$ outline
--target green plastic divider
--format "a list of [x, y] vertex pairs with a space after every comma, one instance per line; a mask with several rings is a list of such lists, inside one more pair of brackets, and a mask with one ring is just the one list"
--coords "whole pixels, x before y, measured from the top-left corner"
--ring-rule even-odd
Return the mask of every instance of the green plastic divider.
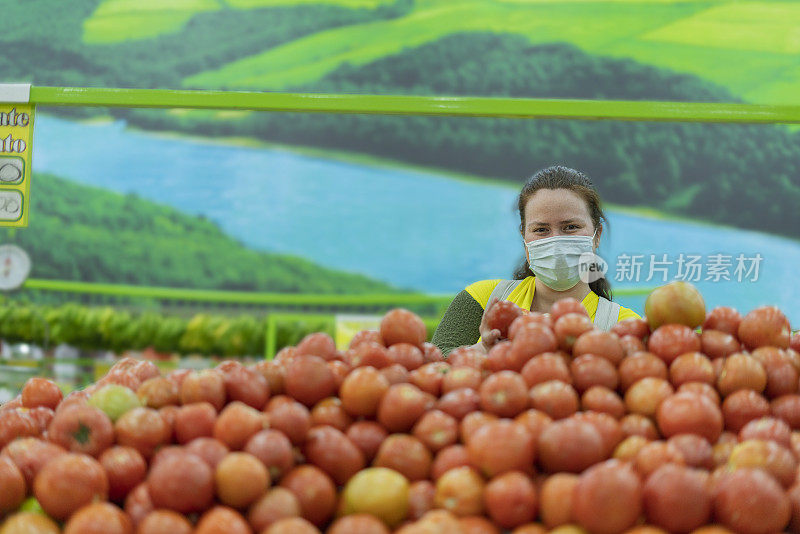
[[166, 299], [247, 304], [262, 304], [308, 306], [351, 306], [388, 304], [447, 305], [452, 300], [452, 295], [398, 294], [374, 294], [356, 295], [280, 293], [270, 293], [155, 287], [57, 280], [29, 279], [24, 283], [23, 288], [60, 292], [99, 294], [110, 296], [143, 297]]
[[371, 95], [225, 91], [135, 89], [72, 87], [35, 87], [30, 90], [30, 101], [35, 104], [54, 106], [95, 106], [248, 110], [265, 111], [457, 116], [533, 119], [537, 118], [601, 120], [760, 123], [800, 123], [800, 105], [764, 105], [733, 103], [665, 102], [644, 101], [544, 99], [438, 96]]
[[275, 356], [277, 347], [277, 332], [278, 324], [282, 322], [299, 322], [313, 320], [329, 323], [332, 329], [335, 328], [335, 315], [327, 314], [299, 313], [270, 313], [267, 318], [266, 332], [265, 337], [265, 359], [271, 359]]

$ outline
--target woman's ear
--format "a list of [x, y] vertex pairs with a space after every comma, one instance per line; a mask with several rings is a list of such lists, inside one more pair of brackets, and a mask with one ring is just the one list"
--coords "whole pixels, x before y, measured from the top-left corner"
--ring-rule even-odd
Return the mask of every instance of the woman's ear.
[[593, 243], [594, 247], [594, 248], [598, 248], [600, 245], [600, 236], [603, 235], [603, 223], [599, 223], [601, 224], [597, 225], [597, 230], [595, 230]]
[[527, 261], [529, 265], [529, 256], [527, 244], [524, 237], [524, 232], [521, 232], [521, 234], [523, 245], [524, 254]]

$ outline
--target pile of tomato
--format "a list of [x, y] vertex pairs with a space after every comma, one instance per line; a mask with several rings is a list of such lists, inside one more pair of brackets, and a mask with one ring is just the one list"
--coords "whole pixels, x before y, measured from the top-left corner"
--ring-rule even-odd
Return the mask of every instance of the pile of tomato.
[[595, 329], [582, 304], [574, 299], [559, 300], [548, 314], [527, 312], [506, 301], [490, 307], [486, 324], [501, 331], [501, 340], [487, 351], [461, 346], [446, 357], [426, 340], [426, 326], [414, 313], [398, 308], [385, 315], [378, 330], [357, 333], [346, 351], [338, 351], [329, 335], [316, 333], [270, 360], [247, 366], [232, 360], [205, 371], [175, 370], [163, 376], [152, 362], [122, 359], [99, 382], [65, 397], [51, 380], [31, 378], [18, 397], [0, 408], [0, 533], [274, 534], [511, 533], [800, 532], [800, 353], [800, 335], [792, 335], [787, 317], [776, 307], [760, 307], [743, 316], [728, 306], [686, 315], [687, 296], [673, 294], [648, 304], [658, 321], [626, 320], [607, 332]]

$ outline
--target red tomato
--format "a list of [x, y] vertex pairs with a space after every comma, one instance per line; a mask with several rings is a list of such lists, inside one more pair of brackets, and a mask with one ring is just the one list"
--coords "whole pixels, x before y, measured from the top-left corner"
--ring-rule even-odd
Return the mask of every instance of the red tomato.
[[263, 532], [267, 527], [281, 519], [291, 517], [299, 517], [301, 513], [300, 503], [293, 493], [287, 489], [282, 487], [276, 487], [271, 489], [258, 499], [249, 509], [247, 517], [249, 523], [255, 532]]
[[462, 445], [456, 444], [444, 448], [437, 453], [431, 467], [431, 480], [436, 480], [449, 470], [458, 467], [470, 465], [470, 457], [466, 447]]
[[510, 471], [531, 472], [536, 452], [536, 445], [530, 432], [524, 425], [506, 420], [499, 420], [490, 422], [477, 429], [471, 436], [467, 445], [467, 449], [471, 463], [485, 476], [490, 477]]
[[741, 350], [741, 346], [735, 335], [729, 333], [716, 330], [704, 330], [701, 334], [701, 346], [702, 352], [712, 359], [723, 358], [728, 356]]
[[168, 510], [155, 510], [144, 516], [138, 526], [137, 534], [192, 534], [193, 526], [184, 516], [175, 512]]
[[679, 356], [671, 363], [669, 368], [670, 374], [670, 381], [674, 387], [678, 387], [685, 383], [692, 382], [703, 382], [713, 384], [716, 379], [716, 375], [709, 359], [700, 352], [689, 352]]
[[522, 368], [521, 373], [528, 387], [532, 387], [538, 384], [551, 380], [558, 380], [567, 384], [572, 384], [572, 376], [565, 360], [559, 353], [547, 352], [538, 355], [529, 360]]
[[216, 409], [209, 402], [198, 402], [182, 406], [175, 414], [174, 431], [177, 442], [183, 444], [187, 443], [199, 437], [212, 437], [217, 415]]
[[579, 473], [591, 465], [601, 461], [605, 458], [606, 448], [602, 437], [594, 425], [588, 422], [570, 418], [550, 423], [541, 433], [538, 440], [538, 450], [539, 462], [544, 469], [550, 472], [558, 472], [562, 471]]
[[785, 315], [775, 306], [763, 306], [753, 310], [742, 318], [737, 331], [739, 340], [750, 350], [764, 346], [771, 346], [785, 349], [789, 347], [791, 336], [791, 331], [789, 322]]
[[213, 438], [205, 437], [201, 437], [193, 440], [186, 445], [186, 451], [195, 454], [207, 463], [211, 469], [215, 469], [220, 460], [230, 452], [227, 446], [221, 442]]
[[180, 387], [180, 400], [183, 405], [200, 402], [209, 402], [218, 412], [222, 409], [225, 403], [226, 397], [225, 383], [223, 374], [219, 371], [211, 369], [196, 371], [189, 374], [184, 378]]
[[234, 401], [227, 405], [219, 415], [214, 424], [213, 437], [233, 450], [241, 450], [251, 437], [269, 425], [268, 421], [263, 413], [239, 401]]
[[670, 383], [662, 379], [647, 377], [639, 380], [627, 389], [624, 397], [625, 405], [630, 413], [638, 414], [650, 417], [655, 416], [658, 409], [662, 402], [673, 394], [674, 390]]
[[574, 358], [586, 354], [590, 354], [604, 358], [616, 367], [623, 360], [625, 353], [619, 339], [617, 334], [610, 332], [606, 332], [599, 330], [591, 330], [581, 335], [576, 341], [573, 347], [572, 354]]
[[360, 367], [352, 371], [344, 380], [339, 391], [343, 409], [353, 416], [373, 417], [377, 412], [380, 401], [389, 388], [389, 381], [373, 367]]
[[597, 385], [591, 387], [584, 392], [581, 398], [581, 408], [585, 411], [591, 411], [604, 413], [608, 414], [616, 419], [622, 418], [626, 412], [625, 404], [616, 392], [604, 386]]
[[296, 347], [296, 355], [310, 355], [317, 356], [325, 360], [331, 360], [335, 358], [336, 354], [336, 346], [334, 340], [329, 334], [319, 332], [306, 335]]
[[574, 313], [584, 315], [588, 318], [588, 313], [580, 301], [574, 298], [562, 298], [553, 304], [549, 312], [554, 324], [562, 317], [570, 313]]
[[177, 385], [172, 381], [164, 377], [153, 377], [145, 381], [136, 391], [137, 395], [144, 405], [151, 408], [158, 409], [166, 406], [179, 404], [179, 391]]
[[21, 395], [22, 406], [27, 408], [46, 407], [54, 410], [62, 399], [63, 395], [61, 391], [55, 383], [50, 380], [43, 378], [34, 377], [29, 379], [25, 384], [22, 390]]
[[380, 334], [387, 347], [397, 343], [408, 343], [421, 348], [427, 337], [427, 329], [421, 318], [412, 312], [401, 308], [397, 308], [387, 313], [382, 319], [380, 325]]
[[310, 412], [306, 407], [299, 403], [289, 399], [288, 402], [282, 402], [268, 408], [269, 422], [270, 427], [281, 432], [289, 438], [293, 445], [302, 445], [306, 438], [307, 433], [310, 428]]
[[766, 399], [758, 393], [749, 389], [741, 389], [727, 396], [722, 404], [722, 410], [726, 429], [738, 433], [749, 421], [769, 415], [770, 411], [770, 406]]
[[781, 532], [789, 522], [791, 515], [791, 505], [788, 497], [776, 480], [760, 469], [743, 468], [723, 474], [717, 484], [714, 499], [714, 516], [724, 525], [737, 532], [746, 533], [760, 533]]
[[620, 364], [618, 369], [621, 389], [625, 391], [632, 385], [643, 378], [656, 378], [665, 380], [668, 379], [668, 372], [667, 365], [659, 358], [655, 355], [649, 352], [639, 352], [626, 357]]
[[211, 469], [202, 459], [195, 455], [187, 452], [175, 452], [152, 463], [147, 479], [147, 489], [153, 504], [157, 508], [167, 508], [184, 514], [203, 511], [209, 507], [213, 501], [214, 491], [213, 474]]
[[630, 335], [642, 340], [651, 333], [648, 323], [644, 319], [632, 318], [618, 322], [610, 330], [621, 338]]
[[[295, 468], [284, 476], [280, 485], [293, 493], [299, 502], [303, 518], [316, 525], [323, 525], [333, 516], [336, 506], [336, 488], [331, 478], [318, 468], [312, 465], [302, 465]], [[273, 524], [270, 528], [276, 528], [278, 524], [288, 519], [283, 519]]]
[[114, 446], [105, 450], [98, 460], [106, 472], [109, 485], [109, 499], [118, 502], [122, 502], [131, 490], [144, 481], [147, 470], [147, 464], [144, 457], [134, 448], [123, 446]]
[[515, 319], [523, 315], [523, 310], [512, 302], [502, 300], [497, 302], [487, 310], [485, 319], [489, 329], [498, 329], [501, 333], [501, 338], [508, 338], [508, 329]]
[[97, 499], [106, 500], [108, 495], [108, 479], [105, 471], [98, 461], [85, 454], [66, 453], [58, 456], [43, 466], [37, 475], [34, 482], [33, 491], [43, 510], [50, 516], [56, 519], [65, 520], [83, 506]]
[[726, 358], [720, 375], [717, 381], [717, 388], [723, 397], [741, 389], [750, 389], [759, 393], [765, 390], [767, 379], [767, 375], [762, 365], [759, 361], [752, 357], [743, 353], [737, 353]]
[[634, 460], [633, 464], [636, 470], [643, 479], [647, 479], [651, 474], [664, 465], [671, 463], [681, 465], [685, 465], [685, 460], [679, 449], [670, 443], [662, 441], [653, 441], [644, 445], [638, 452]]
[[130, 518], [117, 507], [109, 503], [96, 502], [88, 504], [80, 509], [70, 517], [64, 528], [64, 534], [129, 534], [133, 532], [133, 527]]
[[493, 478], [485, 487], [484, 498], [487, 512], [494, 522], [504, 528], [508, 529], [517, 527], [531, 521], [536, 517], [538, 508], [538, 500], [536, 488], [528, 476], [521, 472], [511, 471]]
[[571, 353], [574, 343], [581, 335], [594, 329], [594, 326], [586, 313], [584, 308], [582, 313], [568, 313], [555, 320], [553, 329], [560, 349], [569, 353]]
[[169, 443], [171, 432], [167, 424], [158, 412], [151, 408], [138, 407], [128, 411], [119, 418], [115, 424], [115, 430], [116, 440], [119, 445], [133, 447], [146, 458], [150, 458], [158, 447]]
[[232, 452], [225, 456], [217, 465], [214, 472], [215, 490], [217, 498], [223, 503], [234, 508], [243, 509], [258, 500], [267, 490], [271, 483], [270, 477], [266, 467], [255, 457], [247, 453], [241, 452]]
[[363, 453], [341, 431], [329, 426], [319, 426], [311, 429], [308, 433], [304, 448], [305, 457], [308, 462], [319, 467], [329, 475], [338, 485], [343, 485], [356, 473], [365, 467], [365, 461]]
[[528, 387], [521, 375], [512, 371], [501, 371], [491, 375], [484, 380], [479, 389], [481, 409], [487, 412], [503, 417], [514, 417], [528, 408]]
[[723, 417], [720, 408], [705, 396], [686, 393], [678, 393], [666, 399], [659, 405], [656, 416], [657, 423], [662, 435], [668, 438], [674, 435], [686, 433], [692, 433], [702, 436], [710, 442], [716, 442], [723, 429]]
[[457, 420], [451, 416], [439, 410], [432, 410], [423, 415], [415, 425], [412, 432], [428, 449], [435, 453], [445, 447], [454, 444], [458, 439], [459, 424]]
[[434, 505], [434, 499], [436, 490], [434, 484], [428, 480], [421, 480], [411, 483], [409, 488], [408, 501], [408, 509], [407, 518], [413, 520], [419, 520], [424, 514], [433, 509]]
[[387, 437], [381, 445], [373, 462], [373, 467], [385, 467], [399, 472], [412, 482], [428, 478], [433, 460], [431, 453], [420, 440], [412, 436], [401, 434], [394, 434]]
[[707, 315], [702, 326], [702, 330], [715, 330], [734, 335], [737, 335], [739, 325], [742, 319], [742, 317], [736, 309], [724, 306], [720, 306], [710, 311]]
[[709, 489], [707, 473], [673, 464], [665, 464], [654, 472], [645, 482], [643, 495], [645, 512], [649, 522], [671, 532], [689, 532], [709, 522], [712, 510], [712, 496]]
[[12, 460], [4, 455], [0, 456], [0, 486], [3, 490], [0, 493], [0, 517], [2, 517], [18, 508], [24, 500], [26, 496], [26, 483], [22, 473]]
[[289, 440], [282, 432], [271, 429], [267, 429], [259, 432], [252, 436], [244, 447], [244, 451], [258, 458], [268, 469], [271, 479], [277, 480], [294, 467], [294, 458], [292, 450], [292, 444]]
[[48, 428], [48, 439], [68, 450], [97, 456], [114, 442], [114, 428], [110, 419], [102, 410], [86, 404], [78, 404], [62, 410], [57, 411]]
[[632, 527], [638, 519], [642, 511], [643, 493], [642, 484], [638, 476], [627, 464], [614, 460], [609, 460], [590, 468], [581, 474], [574, 490], [573, 503], [573, 516], [577, 522], [592, 532], [603, 533], [622, 532]]
[[312, 406], [324, 398], [334, 395], [336, 391], [336, 382], [332, 371], [327, 365], [325, 360], [317, 356], [308, 355], [296, 356], [286, 364], [286, 375], [284, 384], [287, 394], [296, 400], [307, 406]]
[[66, 452], [63, 448], [53, 443], [42, 440], [38, 438], [24, 437], [15, 440], [8, 444], [2, 451], [2, 455], [11, 459], [16, 466], [21, 472], [28, 487], [32, 487], [35, 478], [38, 473], [45, 464], [57, 456]]
[[223, 506], [215, 506], [202, 515], [194, 530], [194, 534], [250, 534], [250, 528], [244, 517], [236, 511], [230, 508]]
[[409, 431], [420, 417], [428, 410], [432, 408], [435, 402], [435, 397], [422, 391], [414, 385], [405, 383], [391, 386], [382, 397], [378, 405], [377, 419], [389, 432], [404, 432]]
[[463, 517], [482, 514], [484, 509], [484, 490], [485, 484], [482, 478], [473, 467], [464, 466], [450, 469], [438, 478], [435, 485], [434, 504], [436, 508], [447, 510], [456, 516]]
[[397, 343], [390, 346], [386, 351], [393, 362], [401, 365], [411, 372], [424, 364], [424, 355], [418, 346], [407, 343]]
[[360, 449], [368, 463], [372, 461], [381, 445], [388, 435], [388, 432], [379, 424], [373, 421], [357, 421], [350, 426], [346, 432], [347, 437]]
[[549, 381], [538, 384], [530, 389], [529, 393], [530, 401], [530, 406], [545, 413], [554, 419], [562, 419], [571, 415], [577, 411], [579, 406], [579, 398], [577, 393], [572, 386], [558, 380], [549, 380]]
[[556, 351], [558, 344], [556, 336], [551, 329], [546, 326], [536, 323], [529, 323], [523, 328], [517, 330], [508, 355], [508, 361], [509, 369], [518, 372], [523, 368], [527, 361], [536, 356], [543, 353]]
[[669, 365], [679, 355], [689, 352], [699, 352], [701, 349], [700, 337], [689, 327], [681, 324], [666, 324], [655, 329], [649, 338], [647, 347], [649, 351], [656, 355]]

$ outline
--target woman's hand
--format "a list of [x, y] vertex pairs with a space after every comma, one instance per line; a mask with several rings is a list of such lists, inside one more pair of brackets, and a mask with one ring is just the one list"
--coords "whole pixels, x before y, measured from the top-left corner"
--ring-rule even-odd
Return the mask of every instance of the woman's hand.
[[501, 339], [501, 331], [498, 329], [490, 329], [487, 323], [486, 318], [491, 307], [500, 300], [495, 296], [488, 304], [483, 315], [479, 329], [481, 340], [473, 346], [473, 347], [486, 353]]

